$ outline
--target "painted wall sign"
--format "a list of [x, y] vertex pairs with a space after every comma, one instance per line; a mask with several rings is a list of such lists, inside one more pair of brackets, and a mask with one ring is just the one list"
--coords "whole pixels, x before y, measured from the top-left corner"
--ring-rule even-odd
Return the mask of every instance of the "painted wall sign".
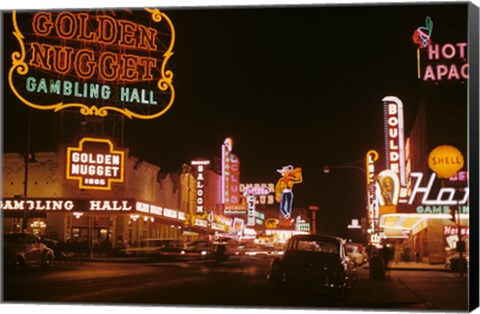
[[110, 190], [112, 182], [124, 182], [124, 151], [113, 149], [113, 144], [109, 139], [89, 138], [87, 137], [80, 140], [78, 147], [68, 147], [67, 151], [66, 178], [73, 180], [78, 180], [80, 189], [106, 190]]
[[166, 64], [172, 55], [175, 33], [172, 23], [166, 14], [156, 9], [142, 10], [102, 10], [84, 12], [56, 11], [43, 11], [31, 13], [20, 13], [13, 10], [12, 17], [14, 30], [13, 34], [18, 42], [18, 50], [12, 54], [12, 65], [8, 74], [8, 81], [11, 89], [20, 101], [34, 109], [55, 111], [77, 108], [81, 114], [105, 117], [110, 111], [120, 113], [130, 118], [151, 119], [161, 116], [172, 106], [175, 94], [172, 83], [173, 73], [167, 69]]
[[464, 159], [462, 153], [456, 148], [452, 146], [448, 145], [443, 145], [437, 147], [430, 152], [428, 159], [428, 163], [430, 168], [436, 173], [439, 178], [448, 178], [452, 177], [456, 175], [458, 171], [462, 169], [464, 165]]

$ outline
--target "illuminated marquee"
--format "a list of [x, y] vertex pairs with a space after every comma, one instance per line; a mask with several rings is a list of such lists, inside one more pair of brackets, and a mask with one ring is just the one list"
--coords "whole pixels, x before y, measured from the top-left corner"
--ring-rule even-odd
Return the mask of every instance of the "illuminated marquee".
[[233, 140], [227, 137], [222, 145], [222, 203], [226, 205], [236, 205], [240, 204], [240, 193], [239, 189], [240, 179], [240, 163], [238, 157], [232, 153]]
[[205, 169], [210, 163], [210, 161], [206, 160], [196, 160], [191, 162], [192, 165], [196, 167], [196, 183], [197, 181], [196, 190], [196, 211], [199, 215], [200, 214], [204, 212], [204, 186], [205, 176], [204, 178]]
[[406, 186], [405, 169], [405, 151], [403, 111], [403, 103], [398, 97], [389, 96], [382, 99], [384, 106], [385, 143], [386, 168], [395, 172], [399, 177], [401, 186]]
[[12, 53], [12, 66], [9, 71], [8, 80], [13, 93], [25, 104], [36, 109], [57, 111], [68, 108], [77, 107], [81, 114], [104, 117], [111, 111], [121, 113], [130, 118], [152, 119], [161, 116], [172, 106], [174, 98], [174, 91], [172, 83], [173, 73], [165, 68], [172, 53], [175, 36], [173, 25], [168, 17], [157, 9], [146, 9], [138, 12], [126, 11], [68, 12], [41, 12], [17, 14], [14, 10], [12, 15], [14, 34], [19, 44], [19, 50]]
[[34, 199], [11, 199], [8, 198], [0, 200], [0, 208], [5, 211], [22, 211], [27, 210], [37, 212], [68, 212], [105, 211], [122, 212], [126, 211], [128, 212], [132, 211], [134, 200], [132, 199], [109, 200], [101, 199], [103, 200], [77, 199], [48, 199], [44, 198]]
[[78, 180], [80, 189], [110, 190], [112, 182], [124, 182], [124, 151], [113, 151], [113, 144], [110, 140], [94, 138], [83, 138], [80, 142], [78, 147], [67, 147], [67, 154], [66, 175], [67, 179]]

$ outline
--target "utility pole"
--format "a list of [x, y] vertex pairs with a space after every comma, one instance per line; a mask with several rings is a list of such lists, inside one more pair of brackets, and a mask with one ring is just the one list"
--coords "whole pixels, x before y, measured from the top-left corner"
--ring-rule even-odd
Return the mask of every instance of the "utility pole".
[[[31, 116], [31, 109], [29, 109], [28, 112], [27, 138], [26, 149], [26, 151], [24, 155], [24, 163], [25, 167], [24, 176], [24, 191], [23, 196], [25, 201], [27, 200], [28, 184], [28, 174], [29, 166], [30, 152], [30, 148], [31, 134], [30, 136], [31, 121], [32, 117]], [[27, 206], [25, 206], [23, 215], [22, 228], [23, 232], [27, 232], [28, 228], [28, 210]]]

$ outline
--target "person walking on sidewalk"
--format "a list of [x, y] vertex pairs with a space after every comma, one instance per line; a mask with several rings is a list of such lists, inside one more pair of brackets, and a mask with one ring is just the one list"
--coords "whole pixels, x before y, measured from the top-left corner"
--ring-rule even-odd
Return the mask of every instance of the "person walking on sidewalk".
[[380, 255], [382, 257], [384, 265], [384, 269], [386, 276], [386, 277], [390, 277], [390, 269], [388, 265], [391, 260], [393, 255], [391, 250], [385, 245], [381, 248]]

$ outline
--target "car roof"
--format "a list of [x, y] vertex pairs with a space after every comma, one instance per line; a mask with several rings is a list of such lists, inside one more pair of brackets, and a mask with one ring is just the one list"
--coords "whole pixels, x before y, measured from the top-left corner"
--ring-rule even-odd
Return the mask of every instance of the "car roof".
[[342, 242], [346, 241], [343, 238], [335, 236], [324, 234], [304, 234], [300, 235], [294, 235], [289, 239], [292, 240], [308, 240], [312, 241], [315, 240], [326, 240]]

